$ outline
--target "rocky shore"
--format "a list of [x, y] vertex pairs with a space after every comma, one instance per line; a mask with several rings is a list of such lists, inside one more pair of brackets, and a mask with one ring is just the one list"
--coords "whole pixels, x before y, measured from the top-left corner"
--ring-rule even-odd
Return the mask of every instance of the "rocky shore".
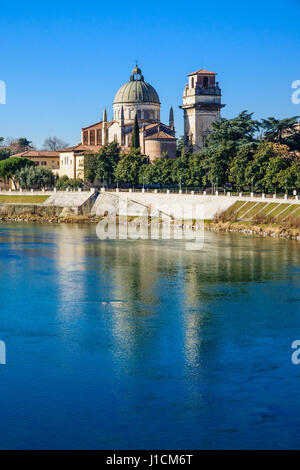
[[300, 240], [300, 229], [288, 227], [283, 224], [251, 224], [240, 222], [223, 222], [207, 221], [205, 224], [205, 228], [208, 230], [220, 231], [238, 233], [260, 236], [268, 236], [285, 239]]

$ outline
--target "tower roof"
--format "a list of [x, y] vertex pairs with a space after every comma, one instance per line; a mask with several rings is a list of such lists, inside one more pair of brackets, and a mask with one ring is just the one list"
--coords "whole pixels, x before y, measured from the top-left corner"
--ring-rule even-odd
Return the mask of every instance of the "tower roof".
[[148, 103], [160, 103], [159, 97], [156, 91], [149, 83], [145, 82], [142, 73], [141, 69], [136, 66], [132, 71], [132, 74], [129, 82], [125, 83], [117, 92], [114, 99], [114, 104], [119, 103], [141, 103], [143, 102]]
[[213, 72], [203, 69], [201, 69], [197, 71], [189, 74], [187, 75], [189, 76], [197, 74], [212, 75], [217, 75], [215, 74], [217, 73]]

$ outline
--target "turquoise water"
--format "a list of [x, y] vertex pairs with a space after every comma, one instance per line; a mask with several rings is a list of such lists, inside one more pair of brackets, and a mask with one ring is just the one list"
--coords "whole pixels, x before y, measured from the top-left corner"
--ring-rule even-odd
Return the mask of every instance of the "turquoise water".
[[198, 252], [186, 251], [181, 241], [99, 241], [95, 234], [95, 227], [9, 224], [0, 224], [0, 339], [6, 342], [8, 364], [0, 366], [1, 393], [0, 414], [0, 449], [163, 449], [300, 448], [300, 367], [291, 363], [291, 342], [300, 338], [300, 250], [297, 242], [228, 234], [206, 233], [204, 249]]

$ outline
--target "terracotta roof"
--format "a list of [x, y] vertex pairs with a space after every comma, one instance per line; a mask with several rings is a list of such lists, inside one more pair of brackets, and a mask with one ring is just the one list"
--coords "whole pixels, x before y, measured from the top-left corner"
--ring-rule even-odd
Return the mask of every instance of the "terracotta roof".
[[60, 153], [67, 152], [98, 152], [101, 148], [103, 146], [99, 145], [86, 145], [78, 144], [78, 145], [71, 147], [65, 148], [60, 150]]
[[197, 71], [189, 74], [187, 75], [189, 76], [197, 74], [213, 75], [216, 75], [216, 73], [209, 71], [208, 71], [204, 69], [201, 69]]
[[30, 150], [16, 154], [10, 156], [10, 158], [13, 157], [23, 157], [28, 158], [39, 157], [48, 158], [59, 157], [59, 155], [60, 151], [44, 150]]
[[171, 140], [175, 140], [177, 139], [173, 136], [163, 131], [160, 131], [145, 137], [145, 140], [149, 140], [160, 139], [164, 140], [165, 139]]
[[[87, 130], [98, 129], [102, 129], [102, 121], [101, 121], [99, 122], [98, 122], [92, 125], [82, 128], [82, 131]], [[107, 128], [108, 128], [116, 121], [111, 121], [106, 123], [107, 124]]]

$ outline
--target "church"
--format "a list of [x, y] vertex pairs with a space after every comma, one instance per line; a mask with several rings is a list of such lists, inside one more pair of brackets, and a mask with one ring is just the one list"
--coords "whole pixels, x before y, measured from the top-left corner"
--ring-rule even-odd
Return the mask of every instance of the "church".
[[176, 158], [176, 142], [173, 111], [171, 106], [169, 118], [169, 125], [163, 124], [160, 120], [160, 101], [158, 93], [150, 84], [146, 82], [140, 68], [137, 65], [132, 71], [129, 82], [123, 84], [116, 94], [113, 103], [113, 121], [107, 121], [107, 114], [106, 109], [104, 109], [102, 121], [82, 129], [81, 136], [82, 145], [87, 146], [103, 145], [115, 141], [125, 150], [130, 147], [131, 137], [135, 115], [137, 116], [139, 124], [141, 152], [149, 157], [150, 161], [160, 157], [165, 153], [170, 158]]
[[[135, 116], [138, 117], [141, 152], [149, 157], [150, 162], [165, 155], [172, 159], [176, 158], [176, 143], [173, 108], [170, 109], [168, 126], [160, 121], [160, 98], [154, 87], [145, 81], [141, 70], [137, 65], [132, 71], [129, 81], [120, 87], [115, 96], [113, 103], [113, 120], [108, 122], [106, 109], [104, 109], [102, 120], [81, 129], [81, 142], [77, 145], [56, 151], [29, 151], [13, 156], [25, 156], [37, 164], [50, 168], [59, 176], [67, 176], [71, 178], [84, 178], [84, 157], [86, 153], [97, 153], [105, 144], [117, 141], [123, 152], [128, 152], [130, 148], [131, 138]], [[216, 79], [216, 73], [201, 69], [188, 75], [188, 82], [184, 88], [182, 109], [184, 114], [184, 139], [185, 147], [191, 149], [195, 152], [199, 152], [203, 147], [205, 140], [212, 130], [212, 123], [220, 118], [220, 112], [225, 105], [221, 104], [221, 90]]]

